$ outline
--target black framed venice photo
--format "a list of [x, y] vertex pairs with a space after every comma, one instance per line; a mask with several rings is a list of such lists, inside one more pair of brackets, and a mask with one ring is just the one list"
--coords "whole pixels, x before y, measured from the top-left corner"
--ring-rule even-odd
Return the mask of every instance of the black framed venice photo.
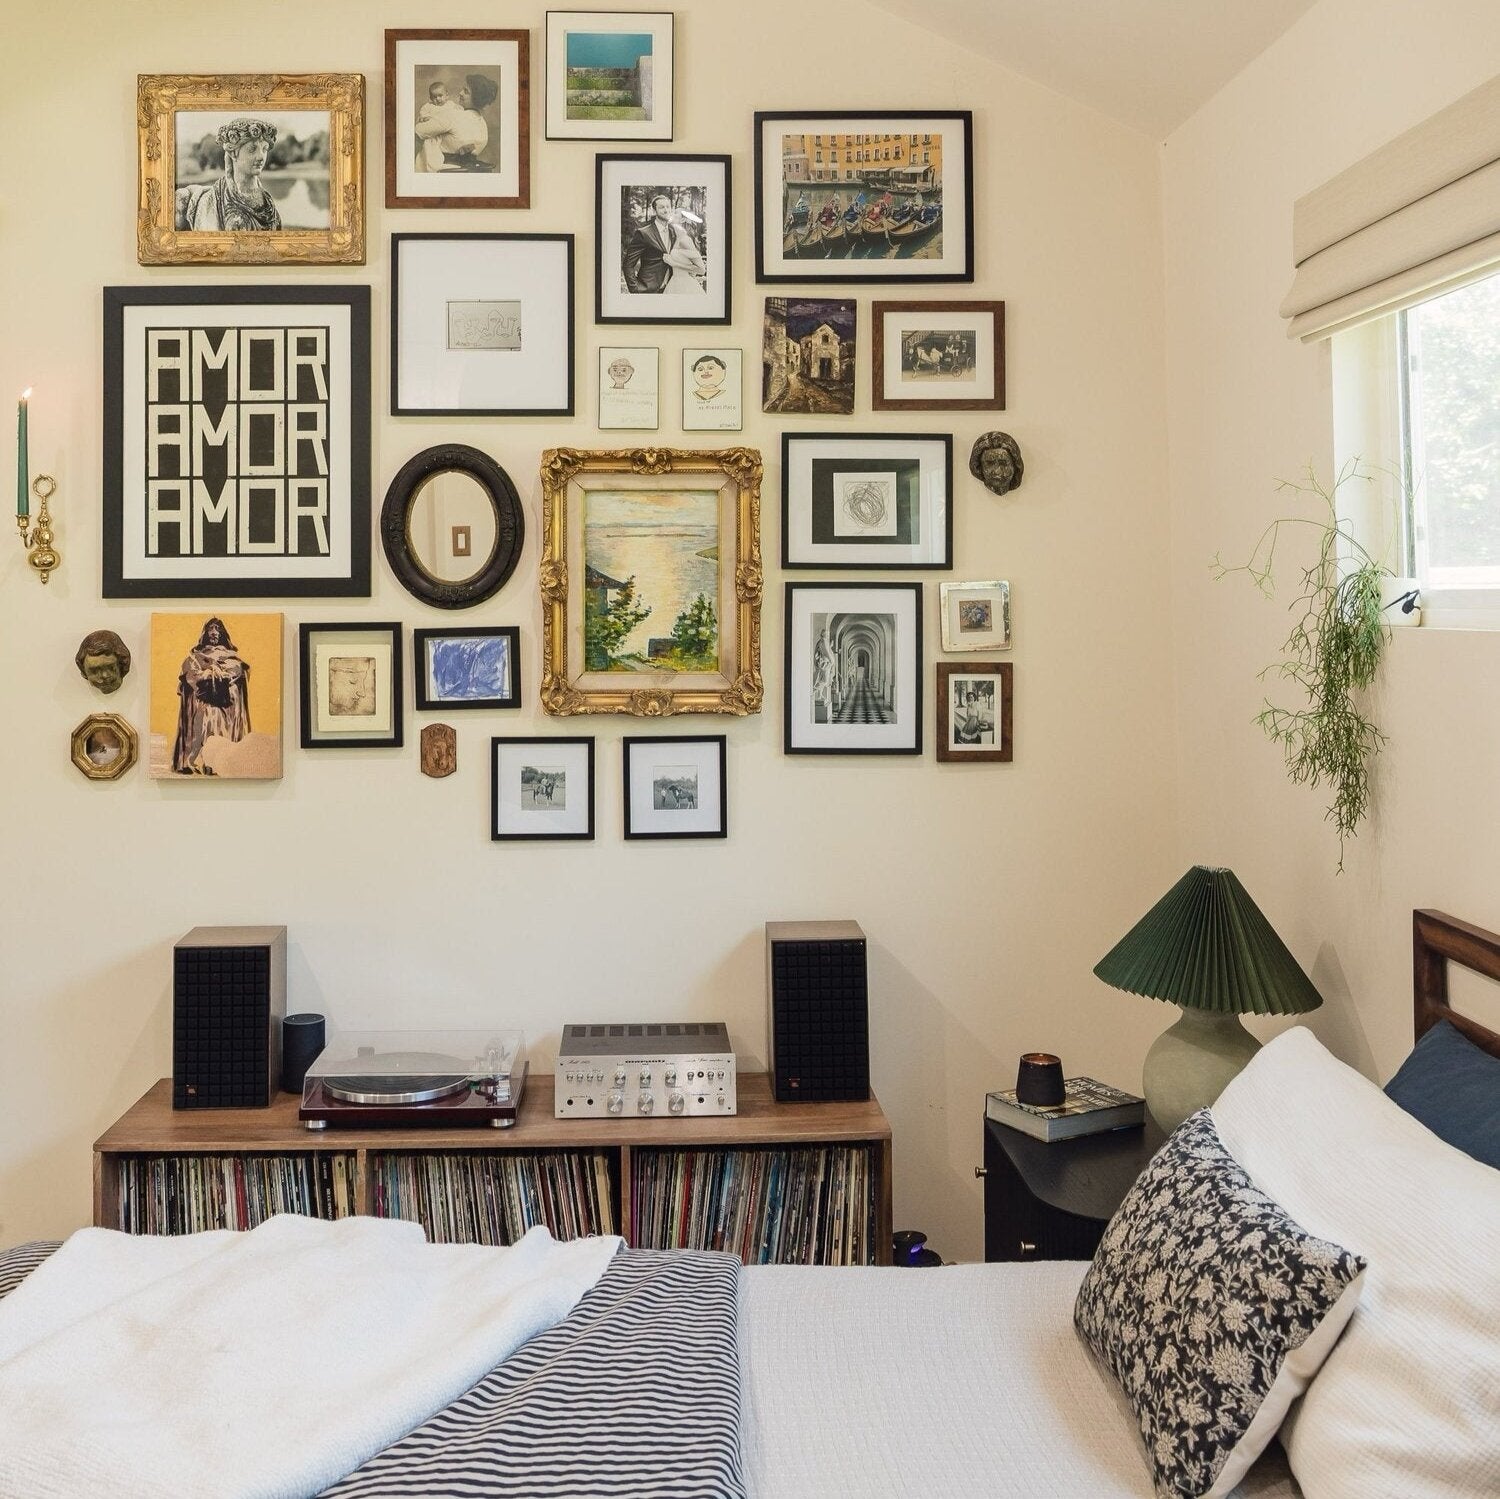
[[104, 288], [104, 405], [103, 594], [106, 598], [368, 596], [370, 591], [370, 292], [368, 286], [260, 286], [244, 283], [231, 286], [134, 286]]

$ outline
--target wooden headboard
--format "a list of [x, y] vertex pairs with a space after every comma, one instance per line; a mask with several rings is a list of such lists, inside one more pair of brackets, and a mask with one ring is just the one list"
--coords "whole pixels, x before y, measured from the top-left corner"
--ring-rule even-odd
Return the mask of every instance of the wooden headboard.
[[1414, 1039], [1419, 1039], [1434, 1025], [1444, 1018], [1476, 1045], [1500, 1058], [1500, 1034], [1451, 1009], [1448, 990], [1448, 963], [1452, 960], [1492, 980], [1500, 981], [1500, 936], [1432, 909], [1413, 912]]

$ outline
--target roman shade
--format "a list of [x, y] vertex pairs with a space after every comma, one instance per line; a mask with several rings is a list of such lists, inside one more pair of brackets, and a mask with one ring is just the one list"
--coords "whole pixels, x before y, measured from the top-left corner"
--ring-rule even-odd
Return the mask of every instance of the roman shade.
[[1422, 301], [1500, 268], [1500, 79], [1496, 77], [1398, 137], [1296, 202], [1293, 215], [1294, 281], [1279, 310], [1289, 321], [1289, 336], [1313, 340]]

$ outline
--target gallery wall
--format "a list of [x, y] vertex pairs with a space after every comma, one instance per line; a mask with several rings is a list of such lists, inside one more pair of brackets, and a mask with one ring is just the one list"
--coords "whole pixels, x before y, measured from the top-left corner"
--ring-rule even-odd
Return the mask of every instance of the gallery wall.
[[[0, 554], [0, 796], [6, 892], [0, 910], [0, 1242], [64, 1233], [88, 1220], [91, 1140], [170, 1066], [169, 964], [172, 941], [197, 924], [286, 923], [292, 1006], [359, 1026], [518, 1025], [546, 1070], [566, 1020], [725, 1019], [745, 1068], [765, 1061], [764, 921], [855, 917], [870, 937], [873, 1080], [894, 1128], [896, 1220], [926, 1229], [946, 1258], [981, 1257], [980, 1141], [984, 1090], [1010, 1084], [1022, 1049], [1059, 1050], [1069, 1068], [1132, 1087], [1163, 1008], [1104, 989], [1089, 967], [1180, 872], [1176, 823], [1158, 146], [1108, 120], [864, 3], [677, 4], [677, 128], [668, 150], [732, 153], [735, 182], [734, 326], [711, 332], [592, 325], [593, 145], [541, 140], [541, 3], [506, 9], [457, 0], [437, 15], [346, 0], [237, 6], [166, 0], [147, 8], [58, 0], [12, 16], [0, 68], [7, 160], [0, 182], [0, 392], [31, 386], [31, 468], [56, 475], [60, 571], [41, 588], [12, 539]], [[293, 283], [373, 288], [374, 500], [414, 452], [445, 440], [481, 446], [517, 481], [530, 529], [519, 569], [495, 600], [457, 619], [410, 599], [377, 554], [369, 600], [232, 602], [286, 613], [288, 693], [295, 684], [294, 627], [304, 620], [518, 624], [528, 700], [519, 712], [457, 715], [459, 771], [441, 782], [419, 775], [411, 700], [406, 749], [300, 752], [289, 723], [282, 780], [258, 783], [89, 782], [68, 763], [69, 731], [102, 705], [72, 664], [79, 638], [104, 626], [123, 635], [138, 665], [110, 706], [145, 731], [149, 614], [169, 604], [101, 601], [101, 287]], [[1005, 413], [870, 415], [868, 289], [828, 289], [860, 301], [858, 405], [845, 430], [952, 431], [957, 469], [954, 571], [924, 574], [927, 719], [922, 757], [785, 758], [781, 749], [780, 432], [822, 428], [829, 418], [765, 418], [754, 409], [762, 298], [751, 255], [752, 112], [830, 108], [974, 110], [977, 272], [972, 286], [898, 293], [1005, 300], [1009, 402]], [[676, 428], [678, 350], [710, 340], [746, 350], [745, 442], [765, 453], [765, 711], [688, 727], [728, 734], [728, 839], [627, 844], [621, 839], [620, 742], [640, 721], [546, 719], [534, 700], [540, 662], [538, 454], [549, 444], [618, 445], [595, 430], [594, 350], [602, 343], [659, 344], [664, 378], [660, 441], [690, 444]], [[290, 270], [141, 268], [135, 256], [136, 73], [361, 71], [366, 77], [368, 264]], [[389, 233], [425, 230], [564, 230], [578, 235], [576, 420], [391, 418], [388, 414]], [[532, 208], [527, 212], [387, 211], [382, 207], [382, 26], [532, 27]], [[1011, 765], [937, 765], [932, 749], [938, 581], [998, 577], [1014, 589], [1015, 757]], [[598, 838], [590, 844], [491, 844], [487, 828], [489, 735], [582, 732], [598, 737]], [[964, 471], [970, 443], [992, 425], [1016, 434], [1026, 458], [1024, 487], [997, 499]], [[49, 128], [39, 78], [65, 79], [69, 106]]]
[[[1166, 142], [1164, 157], [1173, 595], [1182, 848], [1187, 859], [1215, 853], [1231, 863], [1317, 981], [1327, 1003], [1309, 1022], [1348, 1060], [1384, 1080], [1411, 1045], [1411, 910], [1431, 906], [1494, 929], [1500, 925], [1500, 867], [1492, 832], [1500, 812], [1496, 766], [1500, 713], [1493, 690], [1500, 633], [1424, 628], [1394, 632], [1376, 699], [1376, 719], [1389, 738], [1375, 765], [1372, 815], [1335, 875], [1338, 851], [1321, 792], [1289, 785], [1278, 752], [1251, 722], [1268, 691], [1256, 674], [1274, 659], [1291, 625], [1289, 572], [1272, 604], [1243, 577], [1212, 581], [1210, 559], [1243, 560], [1270, 519], [1292, 511], [1273, 483], [1315, 466], [1326, 479], [1334, 462], [1330, 345], [1290, 341], [1276, 310], [1292, 278], [1291, 229], [1294, 200], [1500, 71], [1500, 15], [1491, 4], [1446, 0], [1417, 8], [1392, 0], [1323, 0]], [[1480, 993], [1466, 999], [1489, 1025], [1500, 1023], [1500, 1003]], [[1282, 561], [1289, 568], [1308, 551], [1293, 535]], [[1363, 453], [1373, 464], [1392, 461], [1392, 453]]]

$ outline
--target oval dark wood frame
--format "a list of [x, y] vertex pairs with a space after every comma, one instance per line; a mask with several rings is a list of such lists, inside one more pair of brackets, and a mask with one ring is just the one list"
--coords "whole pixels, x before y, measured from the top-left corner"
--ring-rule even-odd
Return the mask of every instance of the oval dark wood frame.
[[[381, 509], [380, 532], [386, 559], [398, 581], [416, 598], [440, 608], [459, 609], [475, 606], [494, 596], [510, 578], [520, 558], [525, 538], [525, 519], [516, 488], [507, 473], [486, 453], [465, 444], [448, 444], [425, 449], [405, 463], [390, 483]], [[467, 473], [489, 493], [496, 520], [496, 542], [487, 564], [470, 579], [456, 583], [436, 579], [413, 557], [407, 540], [410, 509], [424, 481], [445, 470]]]

